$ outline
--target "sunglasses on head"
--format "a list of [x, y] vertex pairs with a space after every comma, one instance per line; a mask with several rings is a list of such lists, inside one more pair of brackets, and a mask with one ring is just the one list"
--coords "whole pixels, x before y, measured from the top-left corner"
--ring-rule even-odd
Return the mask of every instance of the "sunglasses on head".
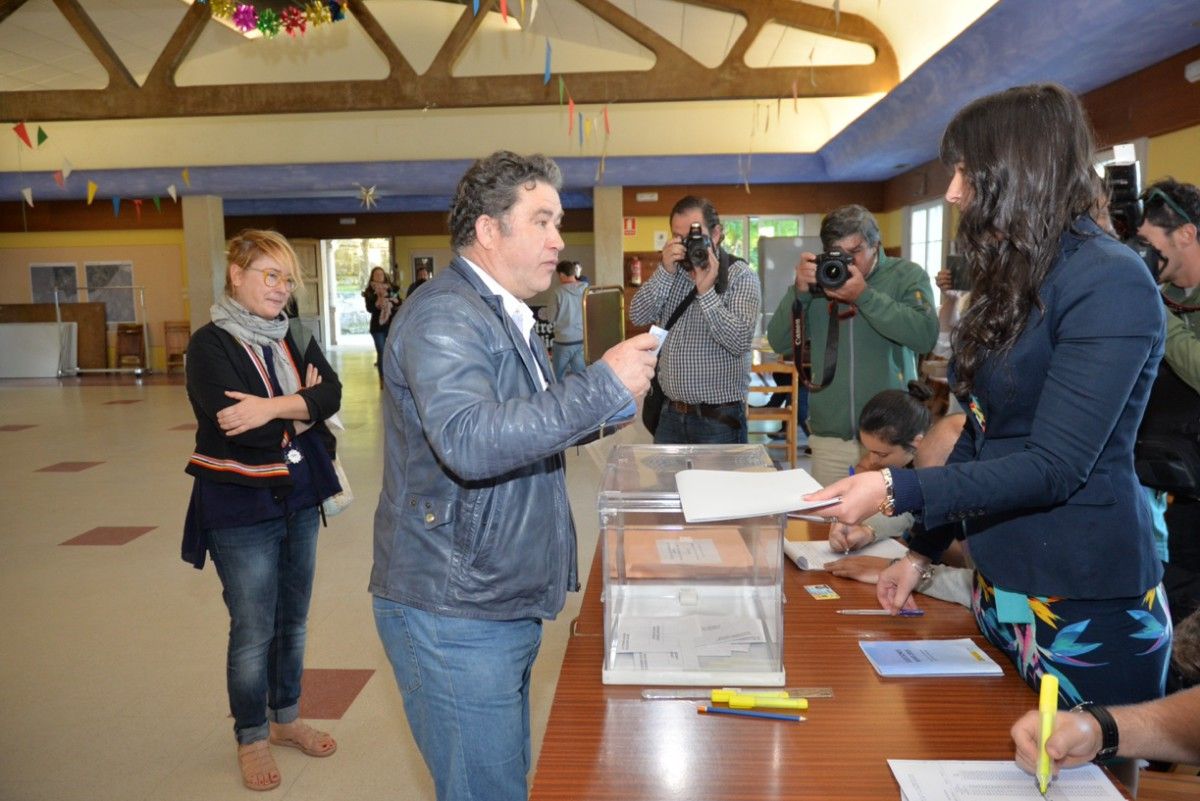
[[1139, 199], [1141, 200], [1144, 206], [1157, 199], [1161, 200], [1164, 204], [1183, 220], [1183, 224], [1191, 223], [1195, 225], [1195, 221], [1167, 194], [1162, 190], [1158, 188], [1152, 188], [1142, 194]]

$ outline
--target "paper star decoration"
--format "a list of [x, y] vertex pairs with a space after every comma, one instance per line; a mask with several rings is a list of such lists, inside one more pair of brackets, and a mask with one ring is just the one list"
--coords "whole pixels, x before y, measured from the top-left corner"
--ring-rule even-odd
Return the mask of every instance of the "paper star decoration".
[[368, 210], [372, 209], [377, 205], [378, 197], [376, 186], [365, 187], [359, 184], [359, 190], [358, 195], [361, 205]]

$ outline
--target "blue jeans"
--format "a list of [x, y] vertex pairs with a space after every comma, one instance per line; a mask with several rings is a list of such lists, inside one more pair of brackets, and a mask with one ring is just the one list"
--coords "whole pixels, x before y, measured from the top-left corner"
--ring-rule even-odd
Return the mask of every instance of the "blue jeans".
[[583, 344], [560, 344], [556, 342], [553, 347], [552, 360], [556, 378], [560, 383], [566, 375], [575, 372], [583, 372], [586, 368], [583, 355]]
[[663, 405], [654, 439], [655, 444], [744, 444], [748, 442], [748, 436], [745, 403], [724, 404], [718, 407], [721, 414], [738, 421], [741, 427], [735, 429], [721, 421], [692, 413], [684, 414], [673, 409], [668, 401]]
[[314, 573], [319, 515], [315, 505], [284, 517], [240, 527], [210, 529], [207, 533], [212, 559], [223, 586], [223, 598], [231, 616], [227, 663], [227, 686], [237, 743], [248, 744], [267, 738], [269, 731], [268, 719], [280, 723], [290, 723], [298, 717], [307, 621]]
[[388, 332], [386, 329], [381, 331], [373, 331], [371, 334], [376, 352], [376, 360], [375, 365], [380, 376], [382, 377], [382, 359]]
[[427, 612], [375, 596], [373, 606], [377, 630], [392, 665], [402, 697], [410, 729], [434, 780], [438, 801], [526, 801], [527, 793], [526, 776], [531, 766], [529, 694], [531, 670], [541, 643], [542, 625], [539, 619], [492, 621], [452, 617]]

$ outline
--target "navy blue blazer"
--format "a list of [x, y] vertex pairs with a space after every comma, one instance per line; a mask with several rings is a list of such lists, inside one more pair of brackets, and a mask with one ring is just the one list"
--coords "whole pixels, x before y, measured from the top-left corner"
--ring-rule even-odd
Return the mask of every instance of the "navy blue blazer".
[[957, 535], [964, 533], [979, 571], [998, 586], [1022, 594], [1088, 599], [1136, 596], [1157, 585], [1163, 572], [1155, 550], [1149, 510], [1134, 471], [1132, 448], [1164, 347], [1164, 308], [1149, 272], [1129, 248], [1104, 235], [1091, 219], [1082, 216], [1062, 239], [1062, 250], [1039, 292], [1044, 308], [1035, 311], [1010, 353], [986, 361], [976, 375], [972, 399], [984, 418], [968, 411], [968, 422], [946, 466], [915, 471], [924, 500], [923, 523], [928, 530], [916, 536], [913, 549], [933, 557]]

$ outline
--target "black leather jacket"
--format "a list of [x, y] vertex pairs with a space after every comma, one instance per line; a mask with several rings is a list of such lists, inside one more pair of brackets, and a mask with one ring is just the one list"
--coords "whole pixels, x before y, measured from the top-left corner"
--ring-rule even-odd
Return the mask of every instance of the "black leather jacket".
[[543, 391], [533, 354], [500, 303], [464, 260], [457, 258], [399, 310], [383, 356], [385, 441], [384, 479], [374, 522], [374, 563], [370, 583], [372, 594], [432, 612], [481, 619], [553, 618], [563, 607], [567, 590], [578, 590], [576, 539], [564, 477], [562, 451], [627, 405], [632, 397], [608, 366], [599, 361], [558, 384], [540, 346], [538, 357], [549, 386]]

